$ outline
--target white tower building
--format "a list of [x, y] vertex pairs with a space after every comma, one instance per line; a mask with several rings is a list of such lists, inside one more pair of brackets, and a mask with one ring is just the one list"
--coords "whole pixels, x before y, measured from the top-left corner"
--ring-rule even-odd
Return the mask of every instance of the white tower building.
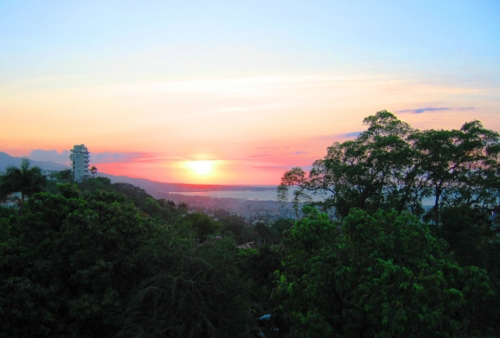
[[90, 177], [88, 168], [89, 162], [89, 158], [90, 154], [87, 148], [82, 144], [80, 145], [75, 145], [71, 151], [70, 158], [72, 162], [72, 169], [74, 178], [76, 182], [82, 182], [84, 178]]

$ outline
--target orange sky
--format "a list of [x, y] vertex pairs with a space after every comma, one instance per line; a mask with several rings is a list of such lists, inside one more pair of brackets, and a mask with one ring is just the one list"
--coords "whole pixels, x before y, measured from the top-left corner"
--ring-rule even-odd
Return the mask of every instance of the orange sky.
[[[487, 5], [468, 8], [457, 6], [455, 15], [466, 15], [472, 23], [455, 26], [455, 16], [445, 14], [432, 2], [427, 3], [437, 12], [422, 12], [431, 27], [416, 27], [404, 20], [408, 8], [391, 7], [391, 13], [380, 12], [380, 22], [365, 23], [376, 8], [357, 11], [347, 5], [341, 8], [347, 17], [342, 28], [327, 18], [336, 10], [329, 2], [313, 2], [307, 7], [269, 7], [277, 15], [261, 16], [260, 12], [234, 5], [230, 7], [202, 8], [181, 5], [170, 7], [155, 2], [142, 8], [112, 2], [105, 6], [91, 0], [87, 7], [57, 6], [50, 1], [47, 7], [34, 8], [11, 4], [0, 4], [0, 150], [13, 155], [68, 163], [67, 152], [75, 144], [85, 144], [91, 152], [91, 161], [102, 172], [169, 182], [220, 184], [279, 184], [281, 174], [294, 166], [310, 166], [315, 159], [321, 158], [331, 142], [345, 140], [363, 129], [363, 118], [385, 108], [417, 128], [459, 128], [464, 122], [479, 118], [488, 129], [500, 131], [500, 61], [499, 25]], [[383, 24], [385, 18], [399, 24], [398, 29]]]

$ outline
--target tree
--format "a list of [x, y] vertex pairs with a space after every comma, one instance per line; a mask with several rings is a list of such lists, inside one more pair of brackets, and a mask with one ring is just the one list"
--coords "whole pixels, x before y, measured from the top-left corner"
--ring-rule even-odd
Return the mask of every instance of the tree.
[[58, 195], [40, 193], [27, 200], [22, 214], [9, 220], [9, 224], [0, 225], [0, 240], [8, 238], [0, 244], [0, 308], [2, 313], [0, 317], [1, 337], [31, 336], [44, 337], [62, 336], [85, 337], [114, 337], [121, 327], [119, 317], [126, 309], [127, 301], [135, 287], [153, 272], [156, 261], [144, 253], [143, 247], [149, 248], [155, 238], [159, 237], [162, 230], [149, 219], [140, 216], [137, 209], [122, 196], [115, 193], [99, 191], [92, 194], [74, 194], [74, 185], [61, 185], [63, 194]]
[[90, 172], [93, 177], [95, 178], [97, 174], [98, 170], [96, 166], [91, 166], [90, 168]]
[[221, 232], [222, 234], [230, 236], [239, 244], [250, 242], [252, 239], [252, 228], [248, 222], [242, 217], [237, 215], [226, 214], [218, 217], [218, 222], [222, 225]]
[[21, 192], [21, 206], [27, 197], [31, 197], [34, 193], [42, 191], [46, 184], [46, 179], [42, 174], [40, 167], [30, 167], [30, 161], [24, 157], [19, 168], [15, 167], [7, 167], [5, 174], [1, 177], [0, 184], [0, 195], [4, 194], [8, 194], [16, 192]]
[[[285, 201], [290, 188], [294, 187], [294, 202], [297, 209], [302, 204], [315, 205], [342, 220], [349, 215], [351, 209], [358, 208], [370, 214], [375, 214], [381, 210], [395, 210], [400, 213], [408, 211], [428, 223], [433, 234], [446, 240], [449, 244], [447, 251], [463, 266], [471, 265], [486, 269], [500, 303], [500, 270], [497, 265], [500, 254], [500, 219], [496, 216], [500, 211], [500, 133], [487, 129], [478, 121], [466, 122], [459, 130], [416, 130], [387, 111], [382, 111], [363, 119], [368, 128], [355, 139], [341, 143], [335, 143], [328, 149], [325, 157], [315, 162], [309, 174], [297, 167], [285, 173], [278, 191], [280, 199]], [[323, 194], [323, 198], [318, 203], [311, 198], [315, 195]]]
[[490, 326], [494, 323], [496, 309], [489, 279], [484, 270], [473, 267], [460, 267], [446, 252], [446, 244], [443, 240], [433, 237], [427, 225], [408, 213], [399, 214], [395, 211], [380, 211], [372, 215], [358, 209], [352, 209], [341, 224], [329, 220], [326, 214], [322, 214], [307, 206], [304, 211], [305, 218], [297, 222], [287, 234], [285, 241], [286, 252], [281, 271], [277, 273], [278, 283], [274, 296], [281, 302], [279, 308], [291, 323], [294, 334], [301, 337], [357, 337], [378, 336], [382, 337], [405, 336], [415, 337], [434, 336], [483, 336], [491, 332]]
[[[326, 156], [322, 159], [315, 161], [309, 175], [300, 168], [294, 168], [283, 175], [278, 191], [278, 196], [282, 201], [286, 201], [288, 189], [292, 186], [298, 187], [294, 192], [294, 202], [297, 208], [301, 202], [316, 204], [326, 211], [333, 208], [338, 218], [345, 217], [349, 212], [350, 208], [355, 207], [373, 211], [383, 208], [387, 209], [394, 208], [400, 211], [406, 208], [420, 210], [420, 202], [418, 194], [419, 177], [416, 166], [415, 152], [408, 141], [413, 129], [406, 123], [399, 120], [392, 114], [386, 111], [380, 111], [376, 115], [365, 118], [363, 122], [368, 126], [368, 130], [362, 133], [354, 140], [341, 143], [336, 142], [328, 148]], [[324, 198], [321, 202], [314, 203], [311, 194], [323, 194]]]
[[[380, 111], [375, 115], [365, 118], [363, 122], [369, 127], [355, 139], [341, 143], [336, 142], [328, 148], [326, 156], [322, 159], [315, 161], [309, 174], [297, 167], [285, 173], [278, 189], [280, 199], [286, 201], [289, 188], [295, 186], [294, 201], [297, 207], [302, 202], [319, 205], [323, 210], [333, 210], [338, 218], [344, 218], [353, 207], [372, 212], [382, 209], [410, 210], [413, 214], [421, 215], [425, 212], [422, 206], [424, 199], [434, 199], [432, 213], [426, 218], [437, 226], [442, 225], [441, 208], [448, 206], [467, 206], [479, 211], [483, 216], [497, 210], [500, 202], [500, 135], [496, 132], [485, 129], [479, 121], [466, 122], [460, 130], [415, 130], [388, 111]], [[322, 201], [313, 203], [312, 194], [325, 194]]]
[[256, 241], [257, 245], [260, 246], [265, 246], [274, 244], [274, 242], [277, 242], [276, 237], [272, 232], [270, 226], [262, 222], [259, 222], [254, 225], [253, 229], [254, 241]]
[[281, 242], [283, 235], [285, 231], [290, 229], [293, 225], [294, 223], [293, 219], [281, 218], [277, 220], [271, 225], [271, 231], [275, 234], [278, 239], [279, 242]]
[[179, 237], [174, 236], [162, 242], [163, 261], [157, 274], [143, 281], [137, 290], [125, 314], [125, 325], [117, 337], [248, 337], [249, 331], [255, 324], [249, 309], [253, 304], [248, 303], [248, 288], [238, 267], [239, 258], [235, 243], [228, 237], [201, 245], [191, 242], [179, 241]]
[[207, 215], [202, 213], [194, 212], [196, 213], [186, 214], [183, 218], [182, 224], [187, 228], [191, 229], [192, 233], [196, 238], [196, 243], [200, 244], [206, 241], [208, 237], [215, 234], [221, 227], [220, 223], [216, 222]]
[[500, 135], [493, 131], [485, 129], [479, 121], [474, 121], [464, 124], [460, 130], [429, 130], [416, 132], [411, 137], [412, 144], [417, 151], [417, 165], [423, 182], [421, 189], [425, 197], [430, 197], [434, 199], [432, 214], [428, 217], [437, 225], [442, 225], [441, 208], [449, 206], [470, 207], [479, 211], [483, 214], [489, 214], [497, 209], [500, 201], [500, 167], [499, 163], [500, 147]]
[[[126, 189], [130, 196], [102, 189], [79, 191], [85, 185], [65, 183], [58, 186], [59, 194], [42, 192], [34, 195], [27, 201], [21, 214], [0, 208], [0, 329], [0, 337], [116, 337], [160, 336], [175, 337], [248, 337], [257, 326], [253, 310], [262, 313], [259, 301], [266, 302], [255, 295], [255, 284], [248, 275], [267, 275], [272, 267], [263, 268], [256, 272], [249, 270], [234, 241], [228, 237], [209, 238], [221, 226], [203, 214], [179, 214], [173, 202], [162, 200], [154, 205], [165, 209], [170, 217], [177, 213], [177, 222], [165, 224], [157, 217], [150, 217], [135, 207], [131, 200], [135, 192], [141, 193], [141, 189]], [[274, 266], [279, 263], [279, 259], [273, 258]], [[268, 292], [257, 294], [267, 296]]]
[[59, 182], [73, 182], [73, 175], [71, 169], [65, 169], [67, 170], [62, 170], [51, 174], [50, 177], [57, 180]]
[[147, 198], [146, 201], [142, 207], [142, 211], [143, 210], [151, 216], [154, 216], [160, 213], [162, 209], [161, 207], [155, 199], [151, 198]]

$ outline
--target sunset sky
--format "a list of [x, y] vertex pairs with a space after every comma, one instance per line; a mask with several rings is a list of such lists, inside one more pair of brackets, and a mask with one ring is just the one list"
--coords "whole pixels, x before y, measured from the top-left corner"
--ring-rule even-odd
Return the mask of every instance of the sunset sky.
[[0, 1], [0, 151], [13, 155], [69, 164], [69, 150], [76, 144], [85, 144], [91, 152], [91, 162], [102, 172], [167, 182], [222, 184], [256, 184], [277, 185], [284, 171], [296, 166], [309, 167], [315, 159], [323, 157], [330, 143], [351, 138], [364, 129], [362, 119], [385, 108], [416, 128], [460, 128], [464, 122], [478, 119], [489, 129], [500, 131], [500, 4], [499, 0], [409, 1], [250, 1]]

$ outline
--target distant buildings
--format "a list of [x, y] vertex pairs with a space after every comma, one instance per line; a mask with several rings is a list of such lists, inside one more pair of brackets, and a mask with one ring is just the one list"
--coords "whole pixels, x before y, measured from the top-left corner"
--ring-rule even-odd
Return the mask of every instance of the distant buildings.
[[0, 200], [0, 206], [5, 207], [18, 207], [19, 203], [21, 199], [21, 194], [20, 192], [16, 192], [8, 195], [5, 200]]
[[75, 182], [82, 182], [84, 179], [89, 177], [90, 175], [88, 167], [89, 163], [89, 158], [90, 154], [87, 148], [82, 144], [80, 145], [75, 145], [71, 151], [70, 158], [72, 162], [72, 170], [74, 177]]
[[55, 177], [54, 179], [53, 175], [59, 173], [59, 170], [42, 170], [42, 175], [48, 180], [55, 180]]

